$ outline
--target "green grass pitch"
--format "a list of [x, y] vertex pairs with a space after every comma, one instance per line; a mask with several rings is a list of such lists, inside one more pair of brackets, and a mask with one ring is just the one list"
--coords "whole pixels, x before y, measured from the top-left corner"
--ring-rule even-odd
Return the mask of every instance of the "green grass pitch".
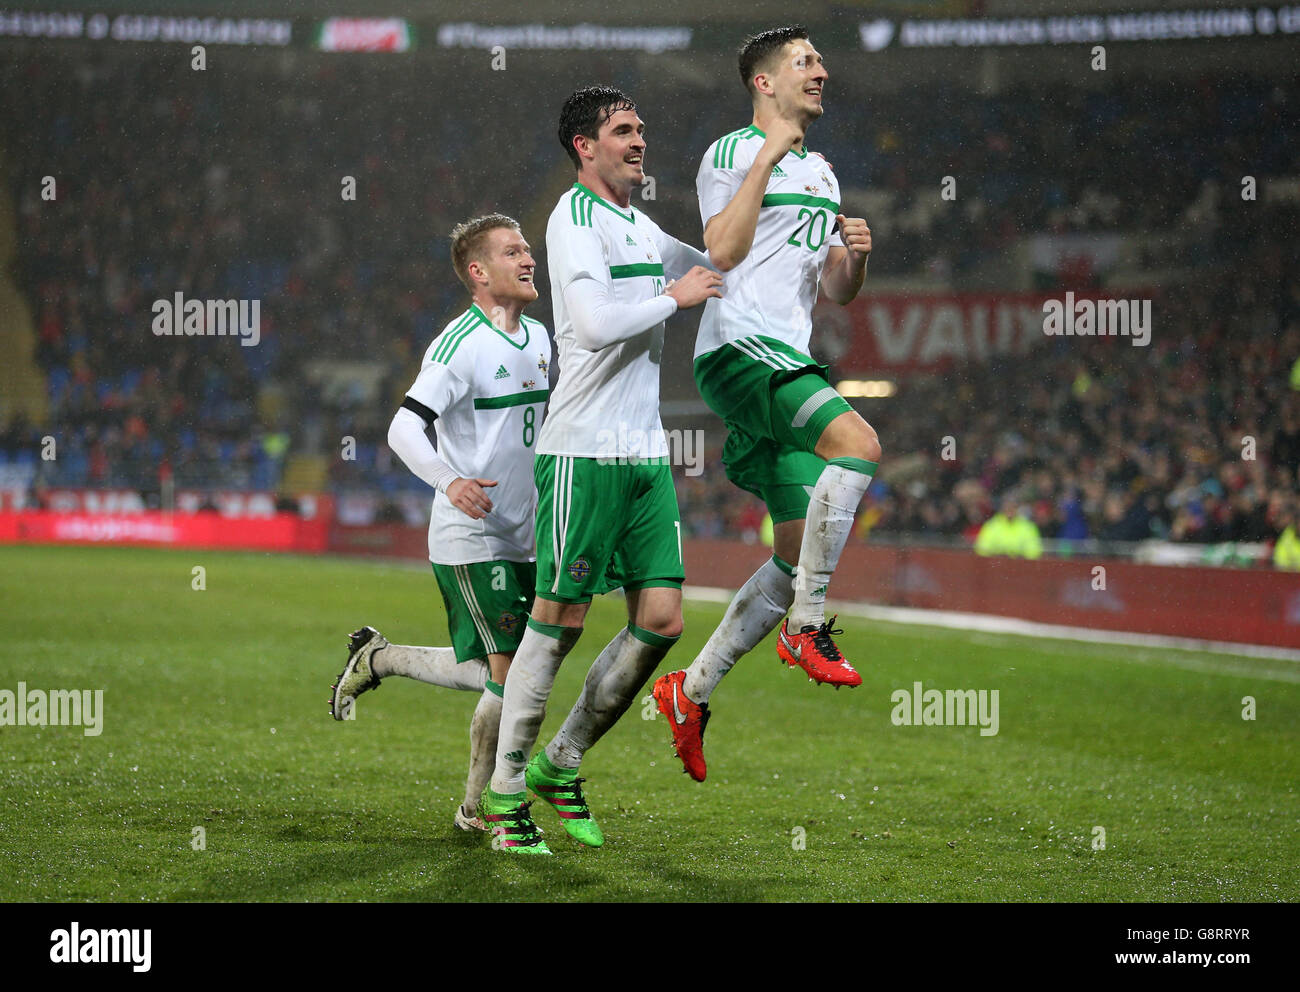
[[[447, 628], [433, 578], [427, 570], [333, 559], [119, 549], [0, 549], [0, 610], [5, 620], [0, 689], [105, 689], [103, 733], [89, 738], [77, 727], [0, 727], [0, 900], [73, 901], [462, 900], [1296, 901], [1300, 770], [1300, 666], [1284, 661], [973, 634], [844, 618], [842, 647], [866, 679], [856, 691], [816, 687], [777, 661], [770, 639], [740, 663], [714, 696], [707, 783], [691, 783], [670, 751], [664, 720], [637, 704], [584, 762], [588, 796], [609, 840], [597, 851], [570, 842], [550, 809], [534, 807], [557, 856], [549, 859], [513, 859], [451, 826], [463, 785], [473, 696], [394, 679], [359, 701], [356, 721], [338, 724], [327, 716], [328, 687], [344, 661], [347, 632], [368, 622], [399, 643], [444, 643]], [[919, 680], [929, 689], [999, 689], [1000, 733], [985, 737], [972, 727], [895, 727], [890, 694]], [[623, 622], [622, 600], [609, 596], [594, 606], [583, 638], [559, 677], [541, 739], [548, 739], [574, 700], [590, 659]], [[663, 668], [688, 664], [722, 613], [721, 604], [687, 603], [685, 635]], [[204, 566], [206, 590], [192, 590], [193, 566]], [[1256, 699], [1256, 720], [1241, 716], [1246, 695]], [[205, 830], [205, 849], [195, 850], [195, 827]]]

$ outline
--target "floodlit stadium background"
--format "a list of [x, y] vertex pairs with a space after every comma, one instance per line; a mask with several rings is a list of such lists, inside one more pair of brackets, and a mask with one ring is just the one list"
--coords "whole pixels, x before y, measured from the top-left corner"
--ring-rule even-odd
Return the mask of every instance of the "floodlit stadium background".
[[[560, 102], [577, 85], [609, 81], [632, 94], [647, 125], [649, 183], [637, 203], [672, 234], [700, 243], [694, 172], [710, 141], [750, 120], [733, 53], [744, 34], [795, 20], [788, 3], [698, 4], [667, 0], [648, 9], [541, 2], [490, 11], [437, 2], [393, 4], [394, 18], [357, 22], [366, 5], [168, 2], [0, 11], [0, 541], [244, 547], [422, 557], [430, 493], [385, 448], [386, 426], [430, 338], [464, 303], [449, 263], [447, 234], [457, 221], [492, 210], [518, 217], [545, 273], [544, 221], [572, 171], [553, 134]], [[1298, 648], [1300, 637], [1300, 552], [1288, 551], [1300, 472], [1300, 112], [1300, 8], [1279, 4], [952, 2], [798, 4], [797, 10], [831, 69], [824, 116], [808, 139], [835, 167], [848, 213], [866, 217], [876, 243], [863, 295], [847, 309], [823, 302], [815, 314], [814, 350], [881, 437], [886, 454], [833, 594], [850, 599]], [[725, 480], [718, 458], [725, 432], [700, 400], [689, 372], [696, 313], [672, 320], [663, 365], [663, 422], [679, 441], [678, 481], [691, 583], [735, 588], [762, 557], [763, 508]], [[1151, 342], [1045, 335], [1042, 302], [1069, 294], [1150, 302]], [[260, 341], [154, 336], [151, 304], [176, 295], [260, 301]], [[976, 556], [975, 537], [1008, 496], [1036, 523], [1045, 551], [1036, 562]], [[552, 324], [546, 278], [532, 316]]]

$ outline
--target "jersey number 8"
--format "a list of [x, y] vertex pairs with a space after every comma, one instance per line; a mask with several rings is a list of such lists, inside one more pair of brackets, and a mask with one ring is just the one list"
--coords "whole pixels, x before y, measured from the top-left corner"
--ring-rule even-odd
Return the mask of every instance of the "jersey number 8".
[[524, 413], [522, 439], [523, 445], [530, 448], [533, 444], [535, 436], [535, 428], [536, 408], [533, 406], [526, 406]]

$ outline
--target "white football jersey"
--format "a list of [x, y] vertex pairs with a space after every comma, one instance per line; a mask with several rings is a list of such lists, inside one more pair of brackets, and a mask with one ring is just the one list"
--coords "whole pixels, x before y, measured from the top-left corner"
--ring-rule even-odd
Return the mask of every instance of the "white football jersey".
[[[743, 261], [724, 275], [723, 298], [707, 300], [696, 343], [695, 357], [712, 352], [724, 344], [755, 335], [772, 337], [807, 355], [820, 277], [831, 246], [844, 246], [838, 231], [832, 234], [840, 208], [840, 190], [832, 168], [821, 156], [806, 150], [800, 153], [789, 151], [771, 172], [762, 202], [752, 247]], [[697, 191], [703, 225], [726, 208], [741, 185], [767, 136], [751, 125], [716, 140], [704, 154], [697, 176]]]
[[535, 560], [534, 526], [536, 491], [533, 470], [534, 452], [549, 392], [548, 373], [554, 350], [543, 324], [521, 315], [519, 329], [511, 335], [494, 326], [476, 304], [447, 325], [426, 351], [420, 374], [406, 395], [434, 413], [438, 454], [460, 477], [494, 479], [499, 485], [485, 490], [494, 507], [481, 521], [470, 518], [440, 492], [434, 495], [429, 532], [430, 561], [444, 566], [503, 560], [522, 562]]
[[577, 183], [560, 198], [547, 223], [546, 243], [560, 372], [537, 449], [539, 453], [580, 457], [659, 457], [669, 454], [659, 414], [660, 366], [665, 330], [663, 321], [631, 338], [594, 352], [579, 345], [564, 298], [564, 288], [576, 279], [588, 277], [603, 281], [617, 304], [638, 304], [663, 294], [666, 280], [684, 275], [700, 256], [663, 231], [636, 207], [620, 208]]

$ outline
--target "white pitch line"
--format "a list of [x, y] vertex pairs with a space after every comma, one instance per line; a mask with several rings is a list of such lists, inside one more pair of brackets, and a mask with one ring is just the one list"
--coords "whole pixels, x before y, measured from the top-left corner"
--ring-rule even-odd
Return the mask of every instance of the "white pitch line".
[[[1300, 650], [1280, 647], [1131, 632], [1104, 630], [1036, 622], [994, 615], [873, 605], [840, 601], [827, 601], [827, 611], [902, 624], [932, 626], [969, 632], [974, 631], [1042, 638], [1052, 638], [1122, 646], [1185, 650], [1260, 659], [1300, 662]], [[687, 599], [709, 602], [729, 602], [735, 592], [720, 587], [684, 586], [684, 595]]]

